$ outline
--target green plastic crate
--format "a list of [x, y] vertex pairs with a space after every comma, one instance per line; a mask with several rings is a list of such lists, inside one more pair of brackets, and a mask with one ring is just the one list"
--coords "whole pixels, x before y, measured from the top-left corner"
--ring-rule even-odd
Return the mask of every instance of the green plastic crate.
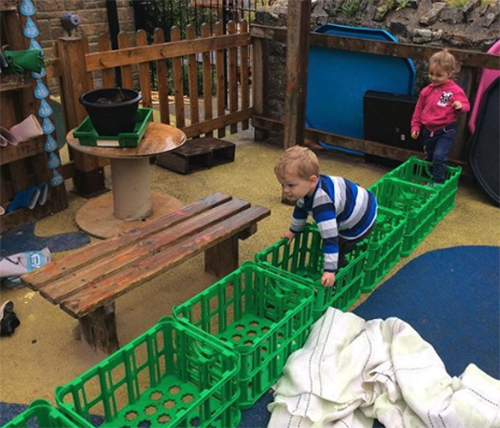
[[5, 425], [2, 426], [5, 428], [58, 428], [79, 428], [79, 425], [73, 422], [57, 409], [51, 405], [48, 401], [41, 399], [32, 402], [28, 408]]
[[[204, 332], [169, 318], [164, 318], [156, 325], [68, 384], [56, 389], [56, 403], [80, 427], [159, 427], [173, 428], [190, 426], [223, 428], [237, 426], [242, 416], [237, 404], [239, 394], [237, 380], [239, 365], [239, 356]], [[91, 414], [104, 416], [103, 425], [93, 425]]]
[[423, 240], [432, 230], [434, 224], [436, 204], [438, 200], [436, 188], [403, 181], [399, 179], [385, 176], [368, 189], [374, 193], [377, 199], [378, 206], [390, 209], [392, 211], [406, 216], [405, 229], [403, 235], [403, 242], [401, 250], [401, 255], [405, 257], [409, 255]]
[[380, 281], [400, 259], [403, 240], [403, 235], [406, 223], [406, 216], [392, 211], [383, 207], [378, 207], [377, 217], [375, 225], [372, 231], [362, 243], [367, 252], [363, 283], [361, 289], [362, 293], [371, 292]]
[[[455, 205], [455, 198], [458, 188], [459, 179], [462, 169], [460, 166], [454, 167], [448, 166], [446, 170], [446, 177], [443, 186], [436, 187], [438, 194], [438, 200], [436, 206], [434, 218], [434, 224], [436, 224], [450, 212]], [[411, 156], [407, 161], [385, 175], [405, 181], [422, 185], [432, 185], [432, 163]]]
[[283, 368], [289, 355], [303, 346], [309, 333], [309, 328], [312, 323], [312, 291], [306, 287], [262, 269], [252, 262], [245, 262], [242, 266], [191, 299], [173, 308], [173, 313], [176, 318], [205, 331], [239, 353], [241, 358], [241, 368], [239, 374], [240, 395], [239, 404], [241, 409], [249, 408], [282, 376]]
[[296, 281], [307, 285], [314, 290], [314, 298], [313, 319], [316, 320], [321, 317], [328, 307], [333, 307], [345, 311], [360, 297], [363, 280], [366, 251], [362, 251], [361, 247], [357, 247], [350, 253], [346, 255], [347, 265], [336, 272], [335, 283], [332, 287], [325, 287], [321, 285], [321, 279], [323, 272], [324, 255], [323, 250], [323, 242], [316, 225], [308, 223], [302, 233], [297, 234], [291, 245], [286, 238], [277, 242], [255, 256], [258, 264], [277, 273], [281, 272]]

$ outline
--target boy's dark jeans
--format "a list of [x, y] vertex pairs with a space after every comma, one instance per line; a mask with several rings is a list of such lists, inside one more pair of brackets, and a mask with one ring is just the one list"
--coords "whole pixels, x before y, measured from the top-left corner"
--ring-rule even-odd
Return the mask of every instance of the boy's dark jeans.
[[453, 124], [442, 129], [432, 132], [424, 128], [423, 133], [423, 143], [425, 148], [426, 156], [425, 160], [433, 163], [432, 173], [433, 175], [433, 181], [436, 183], [444, 183], [446, 176], [446, 167], [448, 156], [454, 141], [457, 125]]
[[375, 225], [375, 221], [370, 228], [363, 234], [357, 238], [353, 240], [347, 240], [339, 236], [339, 260], [338, 265], [339, 269], [347, 265], [347, 261], [345, 257], [348, 253], [352, 251], [356, 245], [367, 237], [371, 232]]

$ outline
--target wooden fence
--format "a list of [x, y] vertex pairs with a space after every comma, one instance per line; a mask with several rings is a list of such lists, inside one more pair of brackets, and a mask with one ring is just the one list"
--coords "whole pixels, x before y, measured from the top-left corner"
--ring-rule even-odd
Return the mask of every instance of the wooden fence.
[[[267, 62], [267, 46], [269, 41], [287, 44], [287, 30], [283, 28], [270, 27], [252, 24], [250, 33], [252, 40], [252, 48], [254, 52], [253, 73], [254, 84], [253, 91], [254, 100], [253, 105], [252, 125], [256, 128], [256, 139], [264, 139], [269, 131], [282, 132], [284, 128], [283, 120], [278, 118], [269, 111], [266, 94], [269, 80], [268, 75], [269, 66]], [[377, 41], [310, 33], [310, 45], [330, 49], [363, 52], [419, 60], [427, 60], [433, 53], [438, 52], [439, 48], [410, 44]], [[336, 146], [359, 151], [369, 154], [399, 161], [404, 161], [411, 155], [422, 157], [421, 153], [402, 148], [394, 147], [377, 142], [352, 138], [306, 127], [305, 137], [313, 143], [320, 141]], [[465, 91], [469, 99], [473, 102], [476, 91], [476, 84], [479, 71], [483, 68], [500, 70], [500, 62], [497, 56], [461, 49], [450, 49], [461, 64], [461, 70], [457, 80], [459, 84]], [[470, 140], [466, 122], [468, 118], [464, 115], [459, 120], [456, 140], [450, 156], [450, 162], [465, 167], [465, 173], [470, 173], [468, 165], [468, 157]], [[317, 150], [325, 150], [319, 145], [313, 145]]]
[[[134, 88], [134, 72], [138, 77], [138, 85], [142, 95], [142, 107], [153, 107], [154, 95], [150, 78], [152, 65], [156, 68], [157, 99], [161, 123], [172, 124], [183, 130], [189, 139], [202, 135], [211, 136], [216, 132], [219, 138], [225, 137], [227, 129], [232, 134], [237, 132], [239, 122], [242, 130], [248, 128], [251, 114], [250, 99], [249, 31], [246, 20], [237, 23], [230, 21], [224, 35], [221, 22], [212, 27], [212, 35], [209, 25], [203, 24], [201, 38], [195, 38], [194, 27], [188, 26], [185, 39], [181, 40], [180, 31], [176, 26], [171, 29], [170, 42], [166, 43], [163, 29], [155, 29], [154, 43], [148, 44], [146, 33], [142, 30], [137, 31], [134, 38], [125, 32], [118, 35], [118, 49], [112, 51], [110, 37], [102, 36], [99, 40], [99, 52], [90, 53], [86, 39], [64, 38], [58, 40], [57, 49], [58, 58], [53, 65], [54, 75], [60, 79], [67, 129], [73, 129], [85, 118], [86, 113], [78, 100], [81, 94], [94, 88], [93, 74], [100, 73], [103, 87], [115, 87], [114, 74], [118, 71], [121, 75], [122, 87]], [[108, 161], [84, 155], [73, 151], [75, 185], [80, 192], [86, 195], [96, 194], [103, 188], [102, 167]]]

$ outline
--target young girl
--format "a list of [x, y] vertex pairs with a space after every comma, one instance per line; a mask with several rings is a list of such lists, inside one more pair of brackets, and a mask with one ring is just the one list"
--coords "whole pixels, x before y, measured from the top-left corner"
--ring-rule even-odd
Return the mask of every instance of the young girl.
[[452, 79], [454, 73], [457, 69], [457, 61], [453, 55], [445, 49], [431, 56], [429, 63], [429, 79], [431, 83], [421, 91], [411, 122], [411, 135], [413, 139], [417, 139], [421, 131], [423, 132], [423, 141], [426, 160], [433, 163], [432, 169], [434, 186], [440, 186], [444, 183], [446, 176], [446, 163], [456, 134], [457, 120], [459, 114], [468, 112], [470, 108], [469, 102], [464, 92]]

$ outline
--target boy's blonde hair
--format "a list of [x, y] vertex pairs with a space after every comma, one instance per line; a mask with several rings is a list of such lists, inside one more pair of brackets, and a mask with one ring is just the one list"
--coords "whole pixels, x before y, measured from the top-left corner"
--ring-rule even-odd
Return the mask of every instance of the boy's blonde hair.
[[309, 180], [311, 176], [319, 176], [320, 173], [319, 162], [316, 155], [308, 148], [300, 146], [294, 146], [284, 151], [276, 163], [274, 170], [276, 177], [283, 178], [288, 174], [296, 175], [302, 179]]
[[437, 65], [441, 67], [446, 71], [453, 74], [457, 71], [458, 67], [458, 63], [456, 59], [447, 49], [444, 49], [432, 55], [429, 61], [429, 65]]

